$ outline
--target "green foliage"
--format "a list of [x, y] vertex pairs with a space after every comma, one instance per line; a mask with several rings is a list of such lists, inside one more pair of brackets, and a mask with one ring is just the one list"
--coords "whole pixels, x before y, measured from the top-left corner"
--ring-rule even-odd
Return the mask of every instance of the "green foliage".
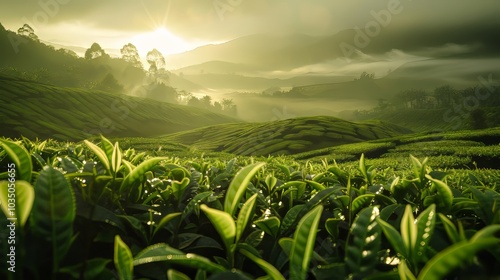
[[[98, 145], [88, 140], [81, 143], [61, 143], [50, 140], [33, 142], [25, 138], [19, 141], [3, 140], [0, 149], [1, 202], [4, 213], [9, 179], [8, 163], [23, 162], [24, 178], [32, 178], [34, 186], [29, 181], [16, 180], [16, 213], [18, 220], [17, 268], [24, 278], [40, 278], [47, 275], [58, 278], [130, 279], [134, 278], [157, 279], [225, 279], [230, 276], [239, 279], [399, 279], [439, 279], [461, 275], [487, 278], [500, 275], [495, 263], [500, 257], [498, 237], [500, 216], [499, 171], [494, 169], [433, 169], [432, 161], [406, 155], [404, 165], [380, 168], [377, 162], [362, 155], [359, 162], [329, 165], [327, 160], [320, 161], [297, 162], [288, 157], [251, 158], [240, 157], [223, 160], [216, 156], [193, 154], [189, 157], [156, 156], [137, 150], [125, 141], [115, 143], [102, 136]], [[33, 258], [38, 252], [48, 252], [48, 258]], [[7, 254], [9, 248], [0, 242], [0, 249]], [[0, 233], [8, 234], [5, 226]]]
[[35, 197], [30, 218], [30, 227], [33, 231], [33, 233], [45, 241], [51, 244], [51, 251], [53, 270], [56, 273], [60, 264], [65, 257], [73, 241], [73, 224], [76, 213], [76, 207], [74, 193], [63, 174], [59, 171], [50, 166], [46, 166], [40, 173], [37, 179], [34, 187], [35, 191]]
[[466, 261], [471, 259], [478, 251], [485, 249], [491, 246], [498, 246], [500, 239], [494, 235], [500, 233], [500, 225], [491, 225], [478, 232], [468, 241], [461, 241], [445, 249], [437, 254], [430, 260], [427, 263], [418, 276], [418, 279], [442, 279], [455, 269], [462, 265]]

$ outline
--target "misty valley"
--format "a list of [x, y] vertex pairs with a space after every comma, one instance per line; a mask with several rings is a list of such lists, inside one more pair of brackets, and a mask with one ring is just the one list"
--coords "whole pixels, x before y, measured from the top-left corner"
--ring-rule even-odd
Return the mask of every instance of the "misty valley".
[[499, 27], [497, 2], [484, 0], [484, 5], [443, 1], [439, 3], [388, 0], [366, 3], [323, 1], [191, 1], [84, 2], [53, 0], [30, 4], [24, 1], [4, 3], [0, 16], [0, 275], [1, 279], [445, 279], [499, 279], [500, 273], [500, 54], [495, 35]]

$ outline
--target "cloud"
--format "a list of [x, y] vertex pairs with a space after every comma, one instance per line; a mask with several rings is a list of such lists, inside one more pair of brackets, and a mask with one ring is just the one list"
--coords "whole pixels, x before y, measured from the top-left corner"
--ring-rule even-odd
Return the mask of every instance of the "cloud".
[[[339, 58], [319, 63], [302, 66], [285, 73], [282, 73], [281, 78], [287, 78], [299, 75], [307, 74], [311, 74], [335, 76], [354, 76], [358, 77], [362, 72], [373, 73], [379, 78], [384, 76], [391, 71], [406, 63], [425, 59], [425, 57], [415, 56], [396, 49], [390, 51], [379, 55], [372, 55], [366, 54], [360, 51], [349, 61], [343, 58]], [[275, 75], [279, 74], [275, 72], [268, 74]]]
[[[0, 21], [6, 28], [16, 30], [24, 23], [29, 22], [40, 37], [49, 40], [57, 37], [61, 41], [80, 41], [88, 44], [101, 38], [89, 38], [94, 34], [108, 33], [108, 36], [132, 36], [164, 27], [174, 34], [188, 41], [220, 42], [251, 34], [275, 32], [286, 33], [300, 33], [318, 36], [332, 35], [342, 30], [358, 27], [362, 28], [373, 19], [373, 13], [386, 9], [390, 3], [398, 3], [403, 8], [401, 12], [392, 16], [388, 28], [402, 32], [415, 32], [415, 41], [426, 37], [429, 30], [444, 29], [459, 32], [465, 23], [471, 26], [488, 25], [498, 25], [498, 0], [482, 0], [481, 2], [446, 0], [437, 1], [425, 0], [412, 1], [408, 0], [362, 0], [352, 1], [330, 0], [144, 0], [125, 1], [121, 0], [17, 0], [15, 1], [3, 1], [0, 13]], [[66, 34], [67, 30], [72, 30], [72, 34]], [[468, 42], [458, 42], [463, 45]], [[432, 40], [436, 38], [426, 38]]]

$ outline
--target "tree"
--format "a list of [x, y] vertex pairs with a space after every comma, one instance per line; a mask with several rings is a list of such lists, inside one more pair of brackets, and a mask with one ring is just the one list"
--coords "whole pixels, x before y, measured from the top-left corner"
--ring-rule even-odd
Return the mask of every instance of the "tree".
[[201, 108], [203, 107], [203, 102], [202, 104], [201, 100], [194, 96], [191, 96], [187, 103], [188, 106], [196, 107]]
[[425, 90], [417, 89], [409, 89], [399, 93], [399, 102], [403, 104], [403, 108], [407, 108], [409, 105], [409, 108], [414, 109], [420, 109], [427, 108], [428, 106], [428, 95], [426, 91]]
[[237, 108], [232, 99], [228, 99], [224, 98], [222, 101], [221, 106], [222, 104], [223, 111], [227, 114], [231, 115], [236, 116], [237, 112]]
[[479, 108], [472, 110], [469, 116], [469, 122], [472, 129], [481, 129], [486, 128], [488, 127], [487, 123], [487, 119], [485, 111], [482, 109]]
[[71, 50], [63, 48], [61, 48], [56, 51], [58, 52], [71, 57], [74, 58], [79, 58], [78, 54], [75, 52]]
[[107, 92], [116, 93], [120, 92], [124, 89], [123, 88], [116, 79], [111, 73], [109, 73], [93, 88]]
[[89, 59], [95, 59], [101, 57], [109, 57], [101, 47], [98, 43], [93, 43], [90, 48], [86, 50], [85, 55], [85, 59], [91, 60]]
[[222, 112], [222, 107], [221, 103], [220, 103], [217, 101], [215, 101], [213, 105], [214, 111], [218, 112]]
[[457, 92], [454, 88], [449, 85], [446, 85], [438, 87], [434, 90], [434, 96], [436, 100], [438, 108], [443, 108], [448, 106], [451, 105], [453, 100], [456, 96], [456, 92]]
[[370, 80], [374, 79], [375, 75], [374, 73], [370, 74], [369, 74], [366, 72], [362, 72], [359, 79], [354, 79], [357, 80]]
[[212, 100], [211, 96], [207, 95], [206, 95], [202, 97], [201, 100], [203, 104], [203, 107], [208, 110], [209, 109], [211, 108], [212, 104], [211, 105], [212, 101]]
[[18, 34], [22, 36], [25, 36], [35, 41], [38, 41], [38, 36], [34, 33], [34, 29], [29, 25], [28, 24], [24, 24], [21, 28], [18, 29]]
[[160, 69], [164, 69], [165, 65], [166, 65], [165, 60], [165, 59], [161, 53], [157, 49], [153, 49], [147, 53], [146, 61], [150, 64], [149, 72], [152, 74], [156, 74]]
[[263, 91], [262, 92], [263, 95], [273, 95], [281, 93], [282, 89], [279, 87], [273, 86], [275, 87], [272, 87], [268, 88]]
[[178, 102], [181, 104], [187, 105], [192, 96], [193, 96], [191, 92], [187, 92], [187, 91], [182, 90], [178, 92]]
[[130, 63], [135, 67], [138, 68], [143, 69], [143, 66], [140, 60], [139, 54], [137, 49], [133, 44], [129, 43], [125, 45], [124, 45], [122, 49], [121, 50], [122, 59]]
[[172, 87], [168, 86], [163, 83], [153, 82], [148, 87], [147, 97], [160, 101], [162, 101], [172, 103], [178, 103], [178, 94], [176, 90]]

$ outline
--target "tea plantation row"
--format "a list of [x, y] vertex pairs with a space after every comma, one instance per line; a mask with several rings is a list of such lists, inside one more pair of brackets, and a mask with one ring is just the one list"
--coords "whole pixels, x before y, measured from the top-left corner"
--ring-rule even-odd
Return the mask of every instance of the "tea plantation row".
[[[362, 154], [355, 164], [350, 161], [340, 165], [330, 160], [316, 161], [297, 161], [289, 157], [274, 157], [262, 158], [240, 157], [228, 160], [193, 155], [189, 157], [156, 156], [130, 148], [122, 149], [119, 142], [114, 143], [103, 137], [96, 142], [66, 143], [52, 141], [0, 140], [0, 200], [2, 209], [0, 235], [1, 256], [14, 255], [14, 262], [1, 262], [2, 279], [193, 279], [439, 279], [459, 277], [463, 279], [497, 279], [500, 275], [500, 217], [499, 170], [478, 168], [467, 170], [437, 168], [423, 159], [407, 155], [404, 164], [392, 167], [382, 158], [370, 161]], [[470, 142], [459, 142], [465, 153], [469, 150]], [[435, 148], [445, 155], [450, 144]], [[13, 234], [15, 244], [7, 242]], [[15, 223], [15, 228], [4, 226]]]

